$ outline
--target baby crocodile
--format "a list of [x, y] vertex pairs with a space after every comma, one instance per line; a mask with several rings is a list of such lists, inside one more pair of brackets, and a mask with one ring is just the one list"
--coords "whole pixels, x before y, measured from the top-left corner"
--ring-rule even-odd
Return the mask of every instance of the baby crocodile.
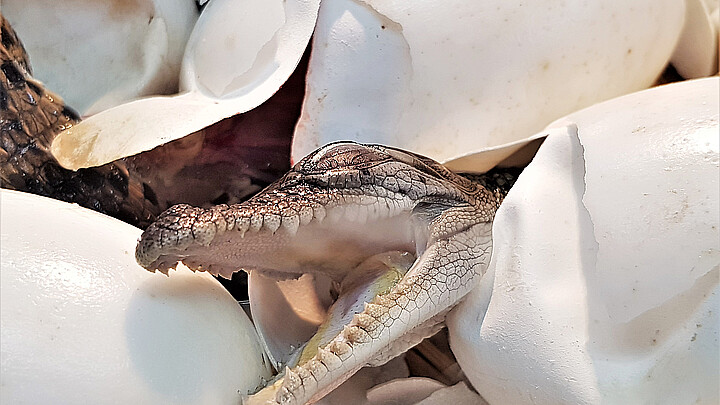
[[270, 403], [297, 404], [316, 401], [363, 366], [380, 364], [401, 353], [418, 341], [418, 334], [432, 333], [448, 311], [473, 288], [486, 269], [490, 259], [492, 219], [516, 177], [517, 171], [496, 171], [480, 175], [458, 175], [429, 158], [391, 147], [341, 142], [322, 147], [295, 165], [286, 175], [246, 202], [204, 209], [178, 204], [165, 211], [143, 234], [136, 249], [136, 260], [147, 269], [166, 273], [181, 261], [190, 268], [228, 277], [237, 270], [258, 271], [277, 277], [295, 276], [302, 273], [322, 272], [341, 282], [345, 276], [376, 255], [394, 251], [407, 252], [417, 257], [402, 278], [387, 291], [370, 300], [330, 342], [319, 348], [312, 358], [285, 372]]

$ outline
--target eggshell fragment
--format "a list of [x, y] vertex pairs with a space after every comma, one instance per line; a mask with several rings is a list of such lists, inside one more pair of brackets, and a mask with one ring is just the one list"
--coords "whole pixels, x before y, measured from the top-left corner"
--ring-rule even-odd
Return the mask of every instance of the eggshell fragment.
[[331, 281], [320, 274], [314, 275], [306, 274], [296, 279], [276, 280], [254, 271], [249, 274], [248, 290], [252, 316], [265, 350], [275, 368], [281, 370], [290, 362], [292, 357], [298, 354], [299, 349], [315, 334], [319, 325], [324, 321], [327, 314], [327, 309], [332, 303], [332, 298], [330, 294]]
[[395, 405], [413, 405], [426, 399], [433, 393], [441, 389], [446, 388], [444, 384], [432, 379], [421, 377], [396, 379], [376, 386], [369, 390], [366, 395], [367, 399], [367, 405], [378, 405], [391, 403]]
[[342, 139], [397, 146], [443, 161], [478, 150], [514, 142], [540, 130], [552, 120], [593, 103], [650, 86], [661, 72], [671, 56], [683, 25], [684, 2], [676, 0], [644, 0], [629, 7], [625, 4], [602, 1], [572, 2], [445, 1], [359, 1], [346, 0], [322, 3], [314, 38], [303, 113], [293, 140], [293, 161], [297, 161], [323, 144]]
[[116, 0], [110, 1], [74, 0], [61, 2], [50, 0], [3, 0], [2, 14], [10, 21], [28, 51], [34, 75], [53, 91], [61, 95], [67, 103], [83, 115], [89, 115], [142, 96], [173, 93], [177, 91], [180, 67], [186, 42], [198, 15], [197, 8], [193, 0]]
[[[379, 367], [365, 367], [361, 369], [346, 381], [332, 391], [327, 395], [316, 402], [317, 405], [345, 405], [349, 404], [358, 405], [380, 405], [376, 402], [369, 401], [372, 391], [376, 388], [395, 381], [401, 381], [416, 380], [412, 378], [408, 378], [409, 372], [408, 367], [403, 356], [400, 356]], [[387, 396], [381, 395], [379, 396], [381, 400], [387, 400], [387, 402], [379, 402], [387, 404], [400, 399], [401, 397], [389, 391]], [[438, 389], [437, 384], [443, 385], [428, 379], [423, 379], [423, 387], [429, 386], [433, 389]], [[397, 390], [402, 393], [405, 390]]]
[[417, 403], [416, 405], [444, 405], [453, 404], [476, 405], [487, 405], [487, 402], [480, 396], [469, 388], [464, 382], [461, 382], [454, 385], [454, 386], [442, 388], [434, 392], [427, 398]]
[[204, 273], [195, 274], [183, 267], [169, 277], [147, 272], [134, 262], [134, 248], [141, 231], [124, 223], [77, 206], [25, 193], [3, 190], [0, 194], [1, 216], [0, 328], [2, 360], [0, 402], [10, 404], [138, 403], [143, 404], [205, 404], [236, 403], [243, 394], [259, 385], [270, 373], [253, 326], [231, 296], [215, 279]]
[[215, 0], [207, 4], [194, 29], [186, 47], [181, 74], [180, 94], [172, 97], [154, 97], [133, 101], [102, 112], [59, 134], [53, 142], [52, 152], [61, 165], [69, 169], [96, 166], [139, 153], [187, 135], [228, 117], [253, 109], [271, 97], [289, 77], [298, 64], [313, 32], [320, 0]]
[[[711, 14], [712, 2], [706, 2], [702, 0], [686, 0], [685, 22], [683, 30], [672, 58], [671, 62], [681, 76], [689, 79], [709, 76], [718, 72], [718, 33], [717, 22], [713, 23], [712, 18], [717, 19], [717, 13], [714, 18]], [[713, 2], [716, 10], [718, 2]]]
[[[552, 125], [555, 134], [549, 136], [506, 198], [495, 218], [493, 257], [486, 277], [448, 319], [452, 349], [469, 380], [489, 403], [538, 404], [575, 403], [717, 403], [720, 374], [718, 359], [718, 304], [720, 265], [719, 217], [720, 154], [718, 144], [719, 79], [717, 77], [668, 85], [608, 101], [571, 115]], [[555, 132], [565, 127], [565, 134]]]

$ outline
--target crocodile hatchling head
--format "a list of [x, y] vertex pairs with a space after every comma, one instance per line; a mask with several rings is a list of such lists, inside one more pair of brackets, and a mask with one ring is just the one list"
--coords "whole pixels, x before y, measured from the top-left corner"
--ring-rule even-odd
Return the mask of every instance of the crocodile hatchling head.
[[367, 258], [377, 253], [394, 250], [422, 253], [428, 242], [428, 222], [445, 209], [455, 206], [472, 206], [483, 202], [487, 195], [481, 185], [454, 173], [429, 158], [389, 147], [340, 142], [319, 149], [296, 164], [286, 175], [246, 202], [230, 206], [222, 205], [206, 209], [177, 204], [165, 212], [143, 234], [137, 248], [136, 257], [139, 263], [150, 270], [166, 272], [180, 261], [195, 270], [202, 270], [228, 277], [240, 269], [291, 273], [324, 272], [338, 278]]

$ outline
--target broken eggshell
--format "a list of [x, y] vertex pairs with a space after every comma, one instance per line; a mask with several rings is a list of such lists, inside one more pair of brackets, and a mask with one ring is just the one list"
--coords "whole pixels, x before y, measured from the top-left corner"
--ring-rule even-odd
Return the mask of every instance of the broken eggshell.
[[20, 192], [1, 190], [1, 203], [0, 342], [2, 360], [0, 402], [10, 404], [40, 404], [117, 403], [170, 404], [213, 404], [238, 402], [240, 394], [255, 389], [270, 372], [252, 324], [230, 294], [211, 275], [180, 269], [169, 278], [159, 274], [149, 273], [136, 264], [133, 252], [141, 230], [98, 213], [63, 202]]
[[508, 195], [495, 217], [493, 257], [488, 272], [474, 291], [449, 315], [448, 322], [452, 348], [465, 374], [488, 403], [541, 404], [570, 403], [718, 403], [718, 306], [720, 259], [718, 188], [720, 181], [718, 139], [719, 79], [715, 77], [663, 86], [611, 100], [573, 114], [552, 125], [552, 131], [566, 130], [549, 136]]
[[271, 97], [289, 77], [298, 64], [313, 32], [320, 0], [215, 0], [207, 4], [188, 41], [184, 56], [180, 79], [180, 94], [172, 97], [154, 97], [130, 102], [102, 112], [59, 134], [53, 142], [52, 152], [62, 166], [71, 169], [95, 166], [151, 149], [199, 130], [225, 118], [253, 109]]
[[712, 13], [717, 11], [718, 7], [717, 1], [693, 0], [686, 0], [685, 22], [683, 30], [674, 53], [671, 59], [671, 63], [682, 77], [689, 79], [709, 76], [718, 72], [718, 32], [717, 21], [713, 22], [713, 18], [717, 20], [717, 12], [713, 17]]
[[265, 276], [255, 270], [249, 273], [248, 286], [249, 298], [253, 320], [265, 350], [275, 370], [282, 370], [315, 333], [324, 320], [333, 301], [331, 279], [320, 274], [305, 274], [297, 278], [278, 280]]
[[676, 0], [645, 0], [630, 7], [624, 4], [592, 1], [582, 3], [429, 1], [414, 2], [342, 0], [322, 3], [314, 38], [303, 112], [293, 139], [293, 161], [297, 161], [320, 146], [336, 140], [351, 140], [397, 146], [443, 161], [490, 147], [514, 142], [540, 130], [552, 120], [593, 103], [650, 86], [662, 71], [672, 54], [684, 23], [684, 2]]
[[2, 13], [10, 22], [22, 40], [29, 55], [35, 78], [44, 82], [47, 87], [62, 95], [67, 104], [75, 107], [81, 115], [90, 115], [142, 96], [173, 93], [177, 91], [180, 66], [186, 42], [199, 13], [193, 0], [120, 0], [108, 1], [76, 0], [59, 2], [51, 0], [3, 0]]
[[470, 389], [463, 381], [449, 387], [434, 380], [420, 377], [413, 377], [404, 379], [398, 379], [377, 386], [367, 392], [367, 401], [362, 405], [383, 405], [387, 404], [398, 405], [445, 405], [452, 404], [475, 405], [487, 405], [486, 401], [475, 392]]

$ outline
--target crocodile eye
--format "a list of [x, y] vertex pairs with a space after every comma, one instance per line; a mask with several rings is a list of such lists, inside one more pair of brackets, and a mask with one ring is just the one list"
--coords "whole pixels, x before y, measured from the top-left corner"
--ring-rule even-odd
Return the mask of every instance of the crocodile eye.
[[329, 145], [322, 148], [298, 163], [297, 167], [298, 171], [307, 174], [316, 174], [339, 169], [363, 169], [392, 159], [388, 155], [377, 149], [364, 145], [353, 143], [344, 142]]

